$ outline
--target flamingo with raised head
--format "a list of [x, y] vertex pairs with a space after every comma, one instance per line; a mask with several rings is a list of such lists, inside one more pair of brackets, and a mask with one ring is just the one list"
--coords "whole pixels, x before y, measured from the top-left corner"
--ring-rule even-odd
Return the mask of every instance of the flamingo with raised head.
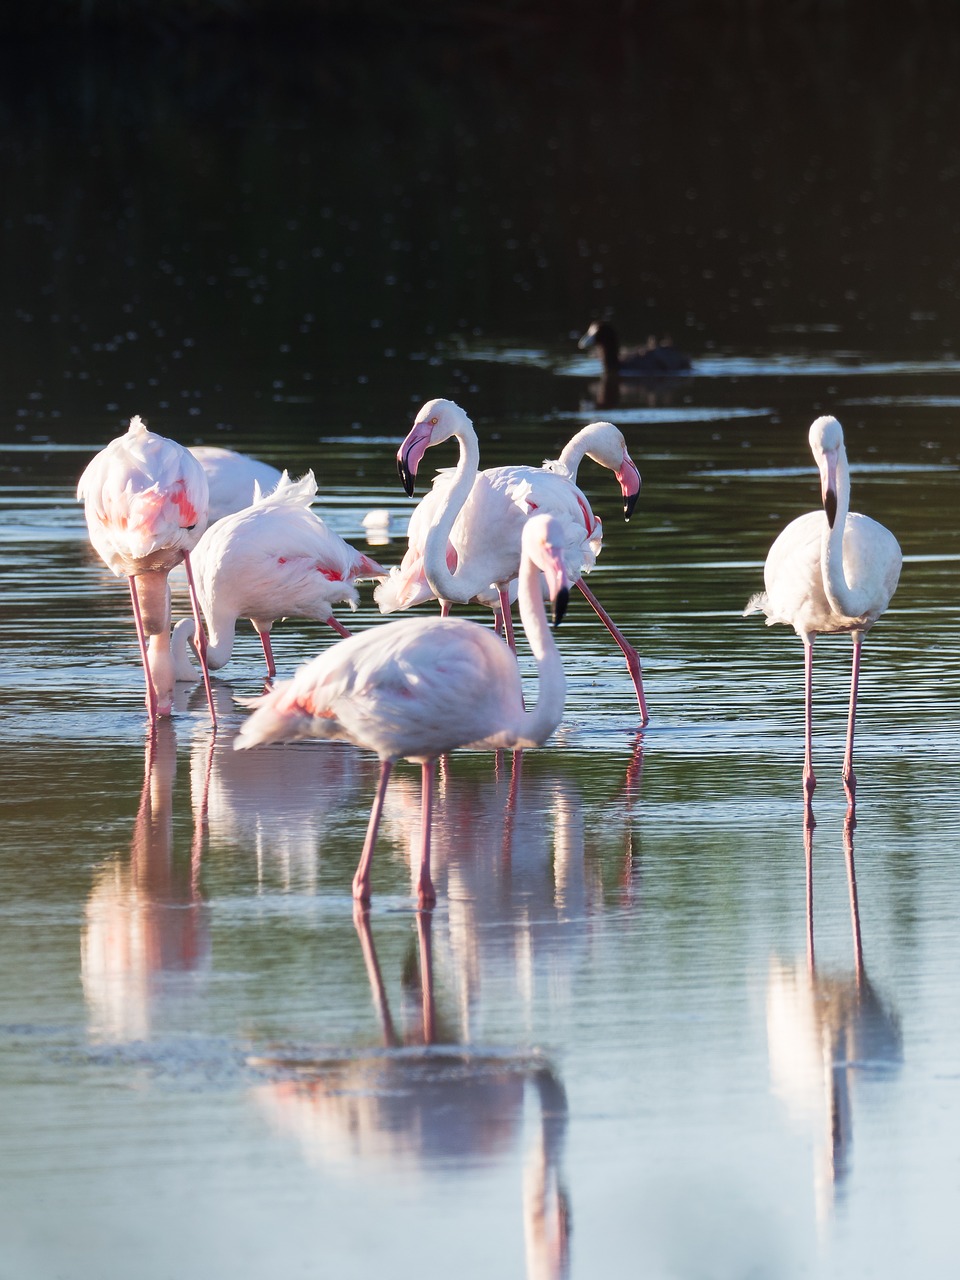
[[242, 726], [234, 745], [239, 749], [296, 738], [344, 739], [376, 752], [381, 763], [379, 784], [353, 886], [353, 897], [366, 904], [370, 897], [371, 863], [388, 782], [394, 762], [402, 757], [422, 765], [421, 840], [418, 894], [421, 906], [433, 906], [436, 896], [430, 873], [431, 819], [435, 759], [458, 747], [513, 749], [543, 744], [562, 718], [565, 690], [563, 671], [544, 608], [541, 573], [559, 623], [569, 594], [562, 528], [553, 516], [541, 516], [527, 521], [523, 531], [519, 587], [520, 619], [538, 666], [539, 695], [535, 710], [524, 709], [517, 658], [489, 629], [467, 620], [437, 617], [389, 623], [341, 641], [263, 697], [247, 703], [257, 709]]
[[398, 465], [405, 490], [412, 495], [418, 468], [427, 448], [456, 438], [461, 449], [456, 469], [441, 472], [411, 518], [407, 555], [374, 594], [384, 613], [437, 597], [447, 612], [450, 602], [465, 603], [475, 599], [497, 610], [513, 648], [509, 605], [519, 565], [521, 529], [531, 513], [548, 511], [562, 521], [567, 566], [573, 580], [623, 652], [635, 687], [643, 725], [648, 719], [639, 656], [582, 579], [593, 568], [602, 544], [602, 526], [574, 478], [584, 455], [615, 472], [621, 488], [626, 519], [632, 513], [640, 488], [640, 476], [618, 429], [609, 423], [589, 424], [568, 443], [560, 458], [541, 467], [509, 466], [479, 470], [479, 447], [474, 427], [463, 409], [450, 400], [437, 399], [426, 402], [398, 452]]
[[226, 516], [242, 510], [254, 501], [257, 493], [266, 494], [275, 488], [282, 474], [277, 468], [254, 457], [218, 446], [201, 445], [191, 447], [189, 451], [200, 463], [207, 477], [209, 494], [208, 528]]
[[76, 495], [83, 503], [91, 544], [114, 574], [128, 578], [146, 684], [146, 704], [152, 721], [171, 712], [176, 674], [170, 648], [170, 593], [168, 575], [182, 561], [187, 574], [203, 674], [212, 719], [217, 724], [204, 654], [205, 640], [189, 557], [207, 524], [208, 485], [203, 469], [190, 452], [175, 442], [149, 430], [139, 415], [132, 417], [127, 433], [113, 440], [91, 460], [80, 478]]
[[[285, 471], [272, 492], [260, 495], [246, 508], [223, 518], [205, 532], [194, 550], [193, 563], [198, 595], [208, 627], [206, 658], [210, 670], [224, 666], [232, 654], [238, 618], [249, 618], [261, 639], [269, 678], [277, 675], [270, 635], [277, 618], [300, 617], [323, 621], [342, 637], [351, 634], [333, 615], [333, 605], [343, 602], [355, 610], [359, 601], [357, 581], [385, 577], [386, 570], [341, 538], [309, 507], [318, 490], [312, 470], [299, 480], [293, 482]], [[178, 680], [196, 678], [186, 650], [195, 630], [192, 618], [179, 621], [174, 629], [172, 647]]]
[[765, 591], [750, 597], [743, 616], [759, 610], [767, 615], [767, 626], [781, 623], [792, 626], [804, 644], [805, 663], [805, 751], [803, 785], [809, 814], [816, 782], [812, 764], [812, 665], [814, 640], [818, 634], [849, 632], [853, 643], [852, 672], [846, 741], [842, 775], [850, 812], [855, 808], [856, 778], [853, 767], [853, 748], [862, 638], [885, 611], [897, 585], [903, 557], [897, 540], [887, 528], [865, 515], [849, 511], [850, 478], [842, 428], [834, 416], [820, 416], [809, 428], [809, 443], [820, 473], [823, 510], [806, 513], [789, 523], [773, 542], [764, 566]]

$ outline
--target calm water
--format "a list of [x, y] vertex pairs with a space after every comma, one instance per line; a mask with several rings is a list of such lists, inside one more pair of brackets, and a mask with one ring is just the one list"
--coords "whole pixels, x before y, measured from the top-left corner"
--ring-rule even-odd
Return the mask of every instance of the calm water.
[[[610, 66], [596, 49], [551, 63], [544, 103], [510, 76], [521, 55], [509, 42], [478, 67], [450, 46], [439, 77], [455, 100], [395, 54], [350, 52], [309, 77], [296, 54], [285, 95], [276, 59], [241, 91], [223, 50], [205, 100], [189, 70], [147, 66], [141, 94], [92, 55], [35, 85], [13, 79], [4, 110], [11, 241], [18, 251], [0, 406], [0, 770], [2, 774], [2, 1266], [11, 1277], [320, 1276], [725, 1277], [948, 1275], [953, 1264], [958, 1142], [958, 808], [960, 364], [952, 349], [957, 304], [938, 226], [958, 172], [953, 36], [904, 47], [891, 73], [901, 104], [888, 112], [855, 47], [836, 34], [819, 48], [825, 82], [803, 81], [802, 37], [736, 49], [703, 86], [705, 130], [684, 96], [709, 47], [672, 38]], [[485, 463], [541, 460], [597, 415], [620, 423], [645, 484], [629, 525], [610, 477], [585, 463], [580, 480], [604, 521], [604, 551], [590, 584], [641, 652], [652, 722], [643, 734], [621, 656], [575, 601], [558, 635], [570, 683], [566, 714], [551, 743], [514, 761], [461, 752], [442, 771], [436, 812], [436, 911], [413, 910], [420, 770], [398, 765], [378, 848], [370, 918], [355, 920], [349, 889], [375, 785], [376, 760], [337, 743], [232, 752], [242, 697], [262, 688], [260, 646], [248, 631], [215, 685], [222, 731], [213, 739], [201, 691], [181, 686], [175, 717], [150, 738], [126, 591], [92, 556], [74, 490], [82, 466], [134, 411], [182, 442], [219, 441], [320, 477], [322, 514], [358, 545], [368, 509], [389, 506], [396, 537], [374, 554], [398, 561], [408, 512], [392, 458], [419, 401], [451, 394], [475, 417]], [[857, 743], [858, 825], [848, 831], [840, 777], [851, 647], [845, 639], [818, 641], [815, 664], [816, 831], [805, 850], [802, 805], [802, 647], [792, 632], [740, 617], [776, 531], [819, 499], [805, 430], [825, 410], [845, 424], [855, 505], [896, 531], [906, 560], [894, 604], [865, 642]], [[696, 375], [595, 409], [596, 371], [569, 336], [611, 300], [628, 340], [668, 326], [696, 358]], [[281, 675], [332, 641], [318, 626], [285, 622], [273, 634]], [[656, 132], [647, 166], [625, 142], [641, 119], [673, 124], [675, 147]], [[843, 128], [808, 141], [829, 100], [827, 70], [849, 112]], [[858, 978], [847, 873], [855, 860], [863, 961]], [[646, 265], [628, 262], [622, 208], [633, 209]], [[812, 854], [814, 965], [809, 964], [805, 857]], [[352, 627], [380, 621], [368, 590]], [[788, 145], [768, 121], [772, 100], [784, 116]], [[907, 92], [927, 75], [938, 88], [923, 101]]]

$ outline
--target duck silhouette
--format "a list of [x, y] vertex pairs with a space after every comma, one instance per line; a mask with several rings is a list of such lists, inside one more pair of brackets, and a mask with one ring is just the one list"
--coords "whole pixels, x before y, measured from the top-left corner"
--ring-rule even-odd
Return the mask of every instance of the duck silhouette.
[[677, 374], [690, 371], [692, 364], [690, 357], [674, 346], [669, 336], [658, 339], [654, 334], [649, 337], [644, 347], [632, 349], [621, 349], [616, 331], [608, 321], [593, 321], [579, 340], [578, 347], [582, 350], [598, 349], [605, 378], [643, 378]]

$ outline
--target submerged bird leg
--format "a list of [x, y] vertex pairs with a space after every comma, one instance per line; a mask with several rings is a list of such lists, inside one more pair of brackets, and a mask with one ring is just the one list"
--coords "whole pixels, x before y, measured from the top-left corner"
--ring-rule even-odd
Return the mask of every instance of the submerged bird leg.
[[846, 744], [842, 773], [848, 804], [848, 812], [853, 815], [855, 808], [856, 778], [853, 767], [853, 748], [862, 640], [862, 634], [856, 631], [853, 635], [853, 651], [851, 685]]
[[633, 681], [641, 715], [641, 728], [649, 722], [649, 717], [643, 687], [640, 657], [635, 648], [628, 642], [612, 619], [587, 586], [582, 577], [577, 580], [576, 585], [611, 634], [625, 656], [629, 672]]
[[422, 1025], [423, 1043], [429, 1045], [436, 1042], [436, 1024], [433, 979], [432, 946], [432, 912], [422, 911], [417, 914], [417, 925], [420, 966]]
[[353, 915], [354, 923], [360, 942], [370, 988], [380, 1021], [385, 1045], [392, 1048], [399, 1046], [401, 1042], [396, 1032], [390, 1011], [386, 992], [371, 932], [368, 909], [355, 901]]
[[189, 552], [183, 551], [183, 561], [186, 574], [195, 626], [194, 634], [197, 654], [199, 658], [208, 705], [214, 730], [218, 727], [206, 654], [207, 648], [207, 641], [201, 618], [201, 613], [193, 576]]
[[806, 883], [806, 925], [807, 957], [808, 969], [811, 976], [815, 973], [814, 931], [814, 920], [813, 916], [814, 904], [813, 863], [813, 823], [805, 820], [804, 827], [804, 840]]
[[341, 623], [331, 614], [326, 620], [326, 624], [334, 630], [339, 635], [344, 638], [349, 638], [353, 633]]
[[431, 878], [430, 869], [431, 847], [431, 826], [435, 763], [432, 759], [422, 763], [420, 866], [418, 880], [418, 894], [420, 908], [432, 908], [436, 903], [436, 894]]
[[157, 700], [149, 665], [146, 637], [137, 589], [135, 575], [129, 575], [129, 583], [133, 612], [144, 673], [146, 689], [146, 704], [151, 722], [155, 722], [157, 717]]
[[273, 679], [277, 673], [269, 630], [261, 630], [254, 622], [254, 626], [260, 639], [267, 667], [267, 679]]
[[808, 815], [808, 819], [812, 819], [812, 799], [816, 784], [812, 763], [812, 678], [813, 638], [805, 638], [804, 643], [805, 671], [805, 753], [803, 773], [803, 783]]
[[389, 782], [393, 761], [384, 759], [381, 763], [378, 787], [371, 810], [366, 836], [360, 860], [353, 879], [353, 895], [356, 900], [365, 905], [370, 905], [370, 870], [387, 787]]

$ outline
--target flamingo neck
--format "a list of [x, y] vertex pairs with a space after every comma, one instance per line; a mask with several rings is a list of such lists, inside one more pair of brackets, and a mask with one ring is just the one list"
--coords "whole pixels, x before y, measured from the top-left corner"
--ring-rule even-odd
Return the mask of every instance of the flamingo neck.
[[836, 476], [837, 508], [833, 526], [824, 518], [824, 530], [821, 540], [821, 571], [825, 593], [832, 610], [845, 617], [857, 618], [866, 610], [867, 604], [849, 585], [846, 576], [843, 557], [843, 545], [850, 498], [850, 480], [845, 450], [841, 447], [838, 457]]
[[588, 445], [587, 428], [583, 428], [570, 439], [561, 452], [557, 464], [574, 484], [576, 484], [579, 466], [587, 452]]
[[[206, 655], [208, 670], [221, 669], [231, 657], [235, 636], [236, 618], [221, 619], [220, 625], [215, 625], [204, 611], [207, 622], [207, 642]], [[193, 618], [183, 618], [174, 627], [171, 642], [171, 650], [177, 680], [195, 680], [199, 674], [190, 661], [188, 645], [194, 638], [195, 626]]]
[[433, 592], [442, 600], [462, 601], [465, 578], [462, 565], [458, 564], [457, 571], [451, 571], [447, 561], [447, 548], [453, 526], [469, 495], [477, 476], [479, 465], [479, 446], [475, 432], [469, 424], [455, 431], [454, 438], [459, 441], [460, 451], [452, 485], [447, 492], [436, 521], [427, 532], [424, 542], [423, 563], [425, 576]]
[[565, 679], [561, 661], [545, 611], [540, 572], [532, 560], [524, 556], [520, 568], [518, 590], [518, 604], [521, 623], [536, 662], [538, 675], [538, 696], [536, 705], [532, 710], [519, 712], [517, 747], [540, 745], [554, 730], [562, 718], [565, 699]]

